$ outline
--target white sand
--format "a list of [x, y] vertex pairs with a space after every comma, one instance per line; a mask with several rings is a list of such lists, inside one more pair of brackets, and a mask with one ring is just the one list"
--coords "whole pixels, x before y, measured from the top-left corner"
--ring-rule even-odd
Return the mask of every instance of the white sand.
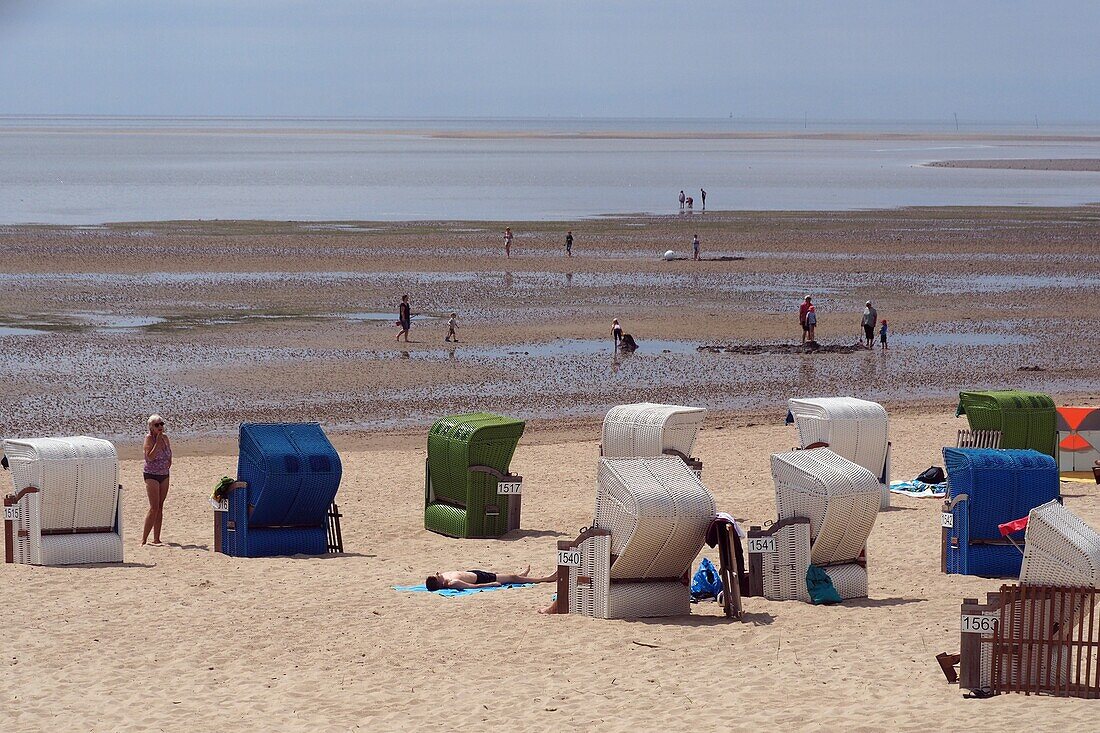
[[[1, 642], [0, 714], [5, 730], [347, 730], [718, 730], [1099, 730], [1100, 702], [1007, 695], [988, 701], [964, 700], [959, 689], [946, 683], [934, 659], [937, 652], [959, 650], [958, 611], [961, 599], [997, 589], [999, 581], [939, 573], [939, 500], [895, 498], [895, 508], [881, 515], [869, 544], [870, 599], [832, 607], [746, 598], [747, 623], [728, 622], [714, 603], [701, 604], [691, 617], [642, 621], [605, 621], [534, 613], [551, 598], [552, 585], [452, 599], [394, 592], [389, 585], [418, 583], [429, 570], [475, 567], [553, 571], [555, 534], [572, 535], [590, 520], [598, 444], [589, 442], [522, 443], [512, 467], [526, 477], [522, 534], [507, 541], [446, 539], [422, 529], [423, 440], [417, 437], [400, 449], [373, 450], [370, 439], [343, 453], [346, 475], [339, 495], [347, 556], [303, 559], [235, 559], [210, 553], [212, 515], [204, 499], [216, 479], [236, 467], [232, 455], [178, 459], [163, 538], [182, 546], [138, 547], [145, 504], [137, 461], [124, 463], [127, 565], [77, 568], [2, 567], [0, 609], [7, 620]], [[768, 454], [794, 445], [793, 428], [762, 425], [704, 431], [697, 450], [720, 508], [757, 524], [774, 516], [774, 493], [768, 470]], [[945, 407], [936, 414], [894, 416], [894, 477], [910, 477], [940, 459], [938, 450], [960, 426]], [[1100, 506], [1090, 485], [1063, 484], [1067, 506], [1100, 527]]]

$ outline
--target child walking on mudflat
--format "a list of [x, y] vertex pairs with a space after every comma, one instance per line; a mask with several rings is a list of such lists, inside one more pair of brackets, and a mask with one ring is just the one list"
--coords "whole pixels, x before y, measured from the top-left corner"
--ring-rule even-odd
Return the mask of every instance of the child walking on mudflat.
[[456, 313], [452, 312], [448, 321], [449, 332], [444, 341], [451, 342], [453, 340], [456, 344], [458, 341], [456, 333], [457, 325]]
[[881, 324], [879, 335], [880, 335], [880, 345], [882, 350], [888, 350], [888, 324], [886, 320], [883, 320]]

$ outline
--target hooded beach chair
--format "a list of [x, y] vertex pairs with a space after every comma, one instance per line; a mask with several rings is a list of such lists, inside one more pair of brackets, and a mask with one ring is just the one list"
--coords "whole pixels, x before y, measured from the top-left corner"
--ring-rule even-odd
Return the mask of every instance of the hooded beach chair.
[[115, 563], [123, 561], [122, 525], [118, 459], [115, 447], [109, 441], [88, 437], [4, 440], [3, 448], [12, 476], [14, 493], [4, 498], [6, 562], [42, 565], [56, 565], [94, 563]]
[[793, 422], [798, 430], [800, 448], [827, 447], [839, 455], [865, 468], [877, 477], [882, 486], [881, 508], [890, 507], [890, 456], [889, 425], [887, 413], [879, 403], [851, 397], [828, 397], [824, 398], [793, 398], [788, 400], [788, 423]]
[[510, 463], [525, 427], [524, 421], [490, 413], [473, 413], [442, 418], [435, 423], [429, 432], [425, 476], [424, 528], [444, 535], [460, 538], [496, 538], [520, 527], [522, 476], [510, 474]]
[[215, 550], [235, 557], [255, 557], [326, 554], [329, 550], [329, 512], [338, 490], [342, 474], [342, 464], [339, 456], [318, 423], [245, 423], [240, 426], [237, 481], [228, 493], [227, 511], [217, 512], [215, 524]]
[[1012, 390], [996, 391], [969, 391], [960, 393], [956, 416], [966, 414], [971, 431], [1001, 431], [1000, 449], [1032, 449], [1051, 456], [1055, 455], [1057, 440], [1057, 412], [1053, 399], [1046, 394]]
[[948, 482], [948, 496], [943, 506], [941, 570], [946, 573], [1008, 578], [1019, 576], [1023, 556], [1013, 543], [1022, 539], [1022, 531], [1008, 536], [1001, 535], [1000, 526], [1026, 515], [1035, 507], [1059, 498], [1060, 485], [1057, 465], [1052, 457], [1034, 450], [988, 449], [944, 447], [943, 452]]
[[750, 570], [759, 580], [750, 579], [757, 592], [772, 600], [810, 600], [806, 579], [810, 564], [823, 568], [842, 599], [867, 597], [866, 545], [881, 506], [881, 485], [877, 477], [865, 468], [839, 455], [829, 448], [814, 448], [771, 455], [771, 467], [776, 489], [776, 501], [779, 521], [766, 530], [755, 528], [749, 532]]
[[695, 442], [706, 414], [705, 408], [649, 403], [618, 405], [607, 412], [603, 424], [601, 447], [601, 456], [609, 458], [642, 457], [672, 455], [679, 457], [701, 476], [703, 466], [702, 462], [692, 457]]
[[598, 469], [598, 483], [594, 523], [573, 541], [559, 541], [558, 605], [562, 611], [600, 618], [632, 618], [684, 615], [690, 612], [690, 574], [694, 560], [702, 548], [708, 528], [716, 515], [715, 500], [697, 476], [679, 457], [657, 456], [642, 458], [600, 458]]

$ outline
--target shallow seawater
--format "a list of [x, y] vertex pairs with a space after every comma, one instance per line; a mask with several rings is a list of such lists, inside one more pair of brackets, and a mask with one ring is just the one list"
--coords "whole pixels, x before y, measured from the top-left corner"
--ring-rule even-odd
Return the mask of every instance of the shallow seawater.
[[891, 345], [906, 346], [980, 346], [1019, 345], [1031, 343], [1033, 339], [1023, 334], [970, 332], [950, 332], [946, 333], [909, 333], [892, 336], [890, 340]]
[[[389, 321], [396, 322], [398, 315], [394, 312], [356, 312], [352, 313], [334, 313], [326, 314], [327, 318], [342, 319], [353, 321]], [[435, 316], [421, 314], [412, 316], [413, 321], [433, 320]]]
[[927, 283], [928, 291], [934, 293], [996, 293], [1023, 290], [1052, 289], [1087, 289], [1100, 291], [1100, 277], [1085, 275], [1011, 275], [990, 274], [953, 277], [930, 277]]
[[118, 314], [103, 312], [71, 312], [63, 315], [83, 324], [87, 324], [94, 328], [102, 330], [124, 330], [145, 328], [166, 322], [166, 318], [155, 316]]
[[47, 334], [49, 332], [44, 330], [31, 328], [8, 326], [0, 326], [0, 337], [7, 337], [30, 336]]

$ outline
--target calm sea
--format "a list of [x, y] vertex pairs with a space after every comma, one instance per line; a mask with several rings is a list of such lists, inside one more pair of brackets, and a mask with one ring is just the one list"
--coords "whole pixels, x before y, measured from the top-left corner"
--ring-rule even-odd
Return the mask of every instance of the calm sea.
[[[482, 220], [567, 219], [605, 214], [674, 212], [680, 189], [697, 198], [700, 186], [708, 191], [708, 209], [834, 210], [922, 205], [1072, 205], [1100, 201], [1100, 173], [925, 168], [921, 163], [954, 158], [1098, 158], [1100, 141], [1042, 141], [1040, 135], [1097, 135], [1097, 126], [962, 126], [963, 140], [956, 137], [954, 124], [934, 125], [715, 120], [417, 120], [65, 118], [0, 117], [0, 223], [94, 224], [103, 222], [184, 219], [369, 220]], [[938, 140], [804, 139], [806, 133], [926, 133]], [[780, 131], [766, 138], [707, 139], [705, 134]], [[592, 140], [577, 134], [622, 132], [626, 136]], [[1034, 136], [1028, 140], [998, 141], [1005, 134]], [[682, 138], [646, 138], [668, 132]]]

